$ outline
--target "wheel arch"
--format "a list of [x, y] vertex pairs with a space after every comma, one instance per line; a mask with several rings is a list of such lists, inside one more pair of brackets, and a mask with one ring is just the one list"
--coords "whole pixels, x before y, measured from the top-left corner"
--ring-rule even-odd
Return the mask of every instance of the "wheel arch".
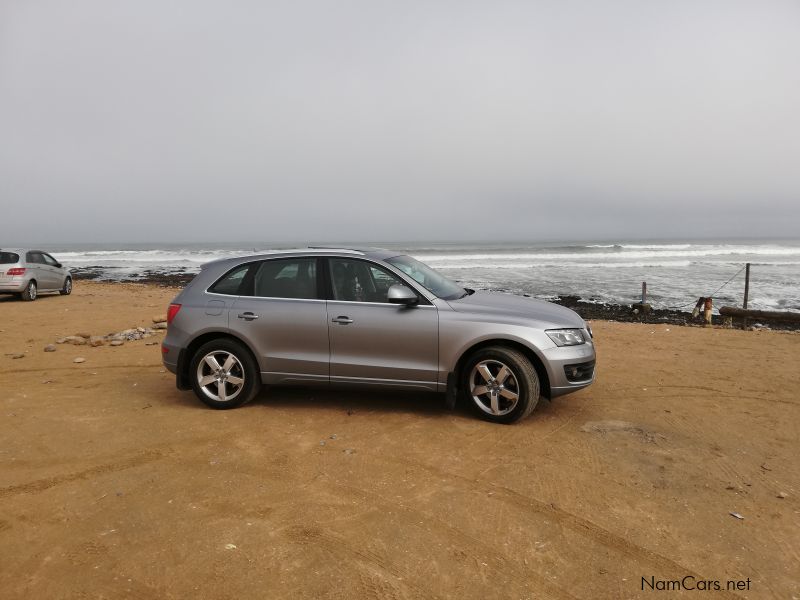
[[33, 283], [36, 289], [36, 293], [35, 298], [39, 298], [39, 291], [38, 282], [35, 276], [28, 279], [22, 292], [18, 293], [20, 298], [25, 299], [25, 295], [30, 288], [31, 283]]
[[[227, 331], [209, 331], [201, 334], [194, 338], [185, 348], [181, 350], [177, 372], [179, 388], [186, 390], [190, 386], [189, 379], [190, 376], [189, 369], [192, 357], [199, 348], [204, 344], [213, 340], [224, 339], [236, 342], [242, 345], [250, 355], [258, 369], [260, 374], [261, 369], [261, 365], [255, 353], [252, 348], [245, 340]], [[182, 385], [188, 387], [182, 388]]]
[[540, 395], [550, 398], [550, 384], [548, 372], [541, 357], [530, 347], [518, 341], [506, 338], [490, 338], [475, 343], [462, 352], [458, 359], [454, 368], [455, 380], [458, 383], [461, 379], [461, 373], [468, 358], [476, 352], [484, 348], [498, 346], [513, 349], [522, 353], [532, 364], [540, 380]]

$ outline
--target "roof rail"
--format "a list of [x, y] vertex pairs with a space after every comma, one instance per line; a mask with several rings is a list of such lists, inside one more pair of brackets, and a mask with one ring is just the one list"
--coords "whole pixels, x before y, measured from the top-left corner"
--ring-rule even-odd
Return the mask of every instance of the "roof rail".
[[350, 252], [360, 254], [364, 254], [375, 249], [371, 248], [364, 247], [358, 248], [350, 248], [334, 246], [308, 246], [308, 249], [315, 250], [328, 250], [340, 252]]

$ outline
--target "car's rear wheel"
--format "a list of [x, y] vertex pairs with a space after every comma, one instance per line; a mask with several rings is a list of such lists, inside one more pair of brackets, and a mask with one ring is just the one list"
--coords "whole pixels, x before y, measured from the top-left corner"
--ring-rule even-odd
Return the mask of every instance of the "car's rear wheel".
[[251, 400], [259, 391], [261, 382], [258, 368], [251, 354], [241, 343], [228, 339], [220, 339], [205, 343], [195, 352], [191, 360], [189, 375], [194, 392], [205, 404], [216, 409], [228, 409], [240, 406]]
[[34, 301], [37, 297], [37, 286], [35, 281], [31, 280], [25, 290], [21, 294], [21, 299], [25, 301]]
[[461, 387], [468, 402], [481, 417], [496, 423], [512, 423], [529, 415], [538, 403], [540, 392], [540, 383], [535, 369], [528, 358], [517, 350], [500, 346], [494, 346], [481, 349], [468, 358], [461, 373]]
[[63, 288], [60, 290], [60, 294], [63, 295], [67, 295], [71, 294], [72, 290], [72, 281], [71, 277], [67, 277], [65, 280]]

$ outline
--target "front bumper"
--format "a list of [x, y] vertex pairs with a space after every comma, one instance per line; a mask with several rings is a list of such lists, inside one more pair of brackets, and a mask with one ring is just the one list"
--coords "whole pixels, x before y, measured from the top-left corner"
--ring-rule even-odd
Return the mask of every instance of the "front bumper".
[[574, 392], [592, 384], [595, 378], [596, 353], [593, 343], [588, 343], [577, 346], [551, 348], [543, 351], [550, 384], [550, 398]]

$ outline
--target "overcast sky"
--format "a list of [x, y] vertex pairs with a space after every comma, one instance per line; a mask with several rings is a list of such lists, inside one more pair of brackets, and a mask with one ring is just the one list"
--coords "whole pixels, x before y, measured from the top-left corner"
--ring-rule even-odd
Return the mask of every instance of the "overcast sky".
[[60, 242], [258, 241], [549, 240], [711, 236], [797, 236], [800, 229], [800, 2], [719, 0], [586, 2], [416, 1], [216, 1], [0, 0], [0, 244]]

